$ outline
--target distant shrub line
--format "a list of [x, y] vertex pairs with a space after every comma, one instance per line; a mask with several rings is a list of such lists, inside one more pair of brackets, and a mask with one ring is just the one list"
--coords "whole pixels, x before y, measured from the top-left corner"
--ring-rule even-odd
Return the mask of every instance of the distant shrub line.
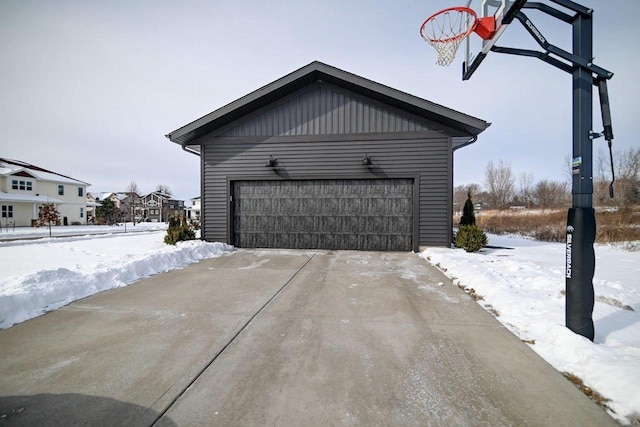
[[[497, 234], [514, 234], [532, 238], [536, 240], [550, 242], [564, 242], [566, 237], [567, 210], [531, 211], [484, 211], [476, 214], [476, 224], [488, 233]], [[596, 209], [597, 232], [596, 237], [596, 243], [611, 243], [640, 241], [640, 207], [625, 207], [617, 209]], [[454, 216], [454, 223], [460, 222], [458, 218]]]

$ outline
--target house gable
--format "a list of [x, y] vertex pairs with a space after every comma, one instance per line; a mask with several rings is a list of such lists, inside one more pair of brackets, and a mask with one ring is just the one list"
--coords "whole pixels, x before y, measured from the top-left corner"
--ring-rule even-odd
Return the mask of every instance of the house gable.
[[[166, 135], [173, 142], [179, 144], [186, 150], [197, 154], [204, 136], [217, 136], [239, 125], [239, 121], [251, 120], [278, 102], [287, 102], [297, 93], [316, 84], [326, 84], [345, 92], [352, 93], [393, 109], [392, 113], [398, 111], [418, 119], [423, 123], [427, 123], [431, 130], [437, 130], [453, 138], [463, 137], [469, 142], [490, 125], [482, 120], [380, 84], [322, 63], [315, 61], [227, 105], [204, 116]], [[283, 130], [297, 129], [297, 126], [284, 125]], [[294, 122], [302, 125], [305, 121], [296, 117]]]
[[311, 86], [307, 89], [259, 111], [247, 119], [232, 125], [216, 136], [223, 137], [241, 137], [308, 136], [348, 134], [415, 132], [430, 131], [429, 127], [388, 106], [347, 91], [325, 84], [320, 83]]
[[140, 198], [145, 206], [156, 207], [161, 207], [164, 200], [172, 200], [171, 196], [163, 193], [157, 192], [152, 192]]
[[31, 174], [26, 171], [20, 171], [11, 175], [11, 176], [22, 177], [37, 179], [39, 178], [32, 174]]

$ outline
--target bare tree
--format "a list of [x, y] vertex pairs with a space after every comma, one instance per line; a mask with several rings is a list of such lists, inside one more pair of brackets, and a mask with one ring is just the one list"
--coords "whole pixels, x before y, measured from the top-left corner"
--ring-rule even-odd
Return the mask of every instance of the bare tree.
[[595, 203], [599, 205], [611, 205], [616, 201], [610, 199], [608, 187], [611, 180], [610, 173], [610, 162], [609, 155], [600, 147], [595, 158], [594, 177], [594, 189], [593, 198]]
[[155, 191], [168, 195], [172, 196], [172, 192], [168, 185], [162, 184], [160, 184], [156, 186], [156, 190]]
[[564, 166], [562, 169], [564, 178], [565, 177], [566, 178], [566, 182], [570, 185], [572, 185], [573, 177], [573, 163], [571, 155], [567, 154], [564, 158]]
[[470, 192], [475, 201], [477, 196], [481, 194], [481, 186], [475, 182], [471, 184], [455, 186], [453, 197], [454, 209], [461, 210], [467, 198], [468, 195]]
[[126, 190], [127, 193], [134, 193], [138, 195], [140, 195], [140, 191], [138, 185], [132, 180], [128, 186]]
[[506, 208], [513, 198], [515, 193], [514, 179], [510, 163], [499, 159], [497, 167], [490, 161], [487, 165], [485, 171], [485, 182], [489, 198], [492, 208], [502, 209]]
[[533, 190], [533, 195], [537, 204], [540, 208], [547, 209], [559, 207], [564, 205], [568, 202], [569, 194], [569, 187], [567, 183], [547, 180], [544, 180], [537, 183]]
[[51, 228], [52, 224], [57, 224], [60, 218], [60, 214], [55, 207], [54, 203], [44, 203], [40, 209], [39, 216], [37, 223], [38, 226], [48, 225], [49, 237], [53, 236]]
[[640, 203], [640, 148], [634, 148], [632, 147], [619, 153], [614, 153], [614, 163], [616, 179], [615, 186], [615, 199], [610, 199], [608, 188], [611, 181], [610, 162], [609, 153], [603, 149], [599, 149], [596, 159], [594, 190], [594, 200], [601, 205], [628, 205]]
[[636, 204], [640, 202], [640, 148], [633, 148], [631, 147], [615, 157], [616, 171], [616, 190], [619, 200], [618, 204], [627, 205]]
[[472, 197], [474, 197], [480, 195], [482, 191], [481, 190], [481, 185], [476, 183], [471, 183], [473, 184], [466, 185], [465, 188], [467, 192], [467, 196], [470, 193]]
[[520, 173], [518, 180], [518, 188], [516, 197], [519, 204], [523, 205], [528, 208], [533, 204], [533, 183], [534, 177], [532, 173]]

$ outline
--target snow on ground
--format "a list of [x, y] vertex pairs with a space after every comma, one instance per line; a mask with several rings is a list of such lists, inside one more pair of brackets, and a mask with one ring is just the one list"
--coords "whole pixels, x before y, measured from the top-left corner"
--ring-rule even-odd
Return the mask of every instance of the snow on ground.
[[[135, 226], [128, 225], [126, 234], [123, 227], [99, 226], [53, 227], [53, 236], [64, 236], [49, 238], [47, 229], [18, 229], [0, 234], [0, 239], [12, 239], [0, 241], [0, 328], [6, 328], [96, 293], [113, 288], [127, 285], [144, 277], [182, 267], [205, 258], [216, 257], [233, 249], [229, 245], [218, 243], [208, 243], [198, 240], [179, 243], [175, 246], [167, 245], [163, 242], [167, 225], [148, 223]], [[39, 234], [48, 237], [35, 239]]]
[[[543, 243], [525, 239], [490, 235], [490, 244], [513, 249], [487, 249], [471, 254], [458, 249], [429, 248], [420, 255], [440, 268], [459, 286], [470, 289], [483, 298], [479, 303], [494, 313], [500, 321], [559, 371], [571, 373], [609, 400], [606, 404], [610, 414], [622, 423], [639, 423], [640, 410], [640, 252], [631, 252], [609, 245], [596, 245], [596, 270], [594, 280], [596, 299], [594, 314], [596, 335], [594, 343], [564, 328], [564, 244]], [[199, 241], [181, 242], [175, 247], [163, 244], [165, 224], [144, 223], [133, 226], [107, 226], [53, 227], [54, 238], [48, 238], [48, 228], [0, 229], [0, 328], [5, 328], [101, 291], [130, 284], [144, 277], [184, 266], [204, 258], [216, 257], [233, 249], [229, 245]]]
[[[168, 224], [155, 222], [143, 222], [135, 224], [131, 223], [120, 223], [112, 225], [89, 225], [67, 226], [55, 226], [51, 228], [52, 237], [74, 236], [83, 235], [110, 234], [128, 233], [149, 231], [166, 230]], [[0, 224], [0, 241], [4, 240], [21, 239], [29, 239], [49, 237], [49, 229], [47, 226], [39, 227], [5, 227]]]
[[596, 245], [596, 269], [594, 277], [596, 300], [593, 316], [596, 334], [594, 342], [572, 332], [564, 326], [565, 304], [564, 290], [565, 246], [561, 243], [546, 243], [512, 237], [489, 235], [489, 245], [513, 249], [484, 249], [477, 253], [467, 253], [462, 249], [429, 248], [420, 255], [439, 268], [459, 286], [474, 291], [481, 299], [477, 302], [498, 316], [496, 318], [559, 371], [573, 374], [578, 377], [589, 387], [605, 397], [607, 411], [621, 423], [638, 423], [640, 419], [640, 288], [638, 278], [640, 274], [640, 252], [630, 252], [611, 245]]

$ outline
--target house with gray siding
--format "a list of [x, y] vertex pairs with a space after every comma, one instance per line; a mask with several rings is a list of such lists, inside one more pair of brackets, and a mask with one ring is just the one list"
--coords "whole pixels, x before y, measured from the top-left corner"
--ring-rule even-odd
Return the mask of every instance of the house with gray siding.
[[319, 62], [314, 62], [166, 135], [169, 140], [182, 146], [183, 150], [201, 156], [201, 224], [203, 240], [224, 242], [240, 247], [341, 249], [409, 251], [425, 246], [447, 246], [451, 244], [452, 217], [453, 155], [455, 150], [475, 142], [479, 134], [489, 126], [487, 122]]

